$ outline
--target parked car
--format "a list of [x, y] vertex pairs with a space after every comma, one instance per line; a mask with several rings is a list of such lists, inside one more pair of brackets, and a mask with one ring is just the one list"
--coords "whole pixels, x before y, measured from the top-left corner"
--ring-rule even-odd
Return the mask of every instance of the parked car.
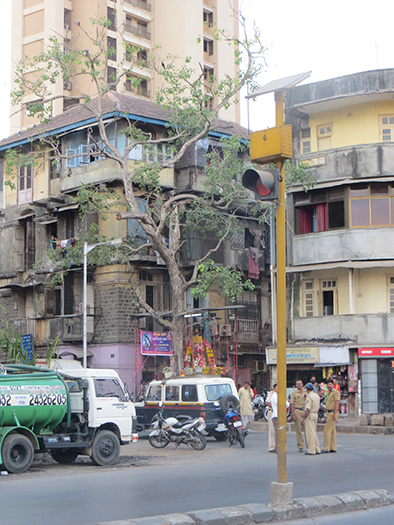
[[218, 440], [226, 440], [226, 428], [223, 419], [229, 408], [238, 408], [239, 402], [237, 391], [234, 381], [230, 378], [205, 375], [207, 376], [190, 376], [150, 382], [144, 402], [135, 403], [137, 418], [137, 430], [141, 431], [150, 429], [152, 419], [160, 408], [159, 403], [163, 403], [165, 417], [175, 417], [179, 419], [184, 419], [200, 417], [204, 418], [206, 425], [205, 431], [208, 435], [213, 436]]

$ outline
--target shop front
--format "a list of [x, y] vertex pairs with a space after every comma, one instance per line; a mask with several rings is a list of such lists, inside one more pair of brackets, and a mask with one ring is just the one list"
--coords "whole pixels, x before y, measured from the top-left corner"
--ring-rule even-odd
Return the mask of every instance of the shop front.
[[[344, 416], [357, 413], [357, 363], [353, 363], [350, 357], [351, 351], [349, 347], [319, 346], [310, 346], [306, 347], [294, 346], [287, 346], [286, 351], [287, 373], [287, 395], [294, 391], [296, 379], [301, 379], [305, 385], [313, 376], [323, 389], [325, 381], [328, 377], [336, 377], [341, 392], [340, 415]], [[267, 348], [267, 365], [269, 365], [271, 376], [271, 382], [275, 384], [277, 377], [277, 352], [276, 348]]]
[[394, 347], [368, 347], [366, 348], [358, 348], [358, 356], [360, 364], [361, 374], [361, 409], [362, 413], [376, 414], [379, 413], [389, 413], [394, 412]]

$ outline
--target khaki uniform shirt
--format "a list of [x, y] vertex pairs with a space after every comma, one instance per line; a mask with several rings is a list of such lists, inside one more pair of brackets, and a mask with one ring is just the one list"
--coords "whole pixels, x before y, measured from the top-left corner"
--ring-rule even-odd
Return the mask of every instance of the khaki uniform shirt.
[[329, 394], [328, 392], [326, 403], [326, 410], [333, 411], [335, 410], [336, 402], [336, 401], [340, 401], [340, 392], [337, 390], [333, 389]]
[[290, 402], [290, 404], [294, 405], [295, 410], [296, 409], [304, 409], [305, 407], [305, 394], [303, 389], [300, 393], [297, 389], [291, 393]]
[[320, 403], [320, 399], [318, 395], [312, 391], [307, 394], [306, 399], [305, 405], [305, 409], [309, 409], [310, 413], [317, 413], [319, 409]]

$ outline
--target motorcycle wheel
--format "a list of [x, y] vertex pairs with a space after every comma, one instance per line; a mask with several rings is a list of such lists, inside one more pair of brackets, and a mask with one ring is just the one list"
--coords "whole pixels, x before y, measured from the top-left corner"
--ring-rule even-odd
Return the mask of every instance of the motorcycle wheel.
[[196, 432], [193, 432], [193, 440], [189, 442], [192, 447], [196, 450], [201, 450], [205, 449], [206, 445], [206, 440], [205, 436], [198, 431], [194, 431]]
[[325, 422], [326, 424], [326, 415], [324, 411], [319, 411], [318, 414], [318, 423], [324, 424]]
[[269, 407], [265, 407], [263, 414], [263, 416], [266, 422], [267, 420], [268, 422], [268, 415]]
[[241, 448], [245, 448], [245, 442], [243, 432], [241, 429], [237, 428], [237, 439], [240, 444]]
[[169, 440], [166, 434], [162, 431], [160, 431], [159, 434], [151, 435], [149, 435], [148, 439], [150, 444], [155, 448], [163, 448], [167, 446], [169, 442]]

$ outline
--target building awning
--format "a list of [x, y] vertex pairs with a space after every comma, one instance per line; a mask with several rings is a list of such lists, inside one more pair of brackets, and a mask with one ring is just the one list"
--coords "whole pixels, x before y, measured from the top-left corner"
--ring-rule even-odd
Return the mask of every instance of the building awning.
[[375, 259], [377, 260], [359, 261], [339, 261], [327, 263], [316, 264], [312, 264], [288, 267], [286, 269], [286, 273], [290, 274], [293, 273], [306, 272], [310, 271], [325, 270], [342, 268], [347, 269], [361, 269], [365, 268], [386, 267], [394, 267], [394, 263], [393, 259], [389, 259], [385, 260]]
[[[83, 349], [76, 348], [74, 349], [70, 349], [59, 352], [60, 357], [66, 356], [68, 355], [72, 355], [79, 359], [82, 359], [83, 357]], [[94, 355], [91, 351], [87, 350], [87, 357], [91, 357]]]
[[76, 203], [72, 204], [71, 204], [59, 207], [57, 211], [58, 213], [70, 210], [73, 210], [78, 209], [79, 205]]

